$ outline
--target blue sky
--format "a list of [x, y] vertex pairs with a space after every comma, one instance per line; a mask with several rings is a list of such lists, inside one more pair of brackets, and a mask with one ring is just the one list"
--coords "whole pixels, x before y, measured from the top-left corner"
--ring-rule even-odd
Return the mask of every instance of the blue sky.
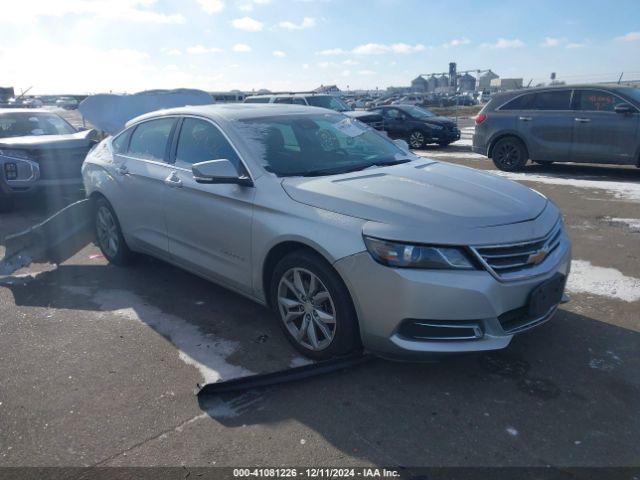
[[640, 0], [595, 1], [521, 1], [325, 0], [2, 0], [0, 56], [0, 86], [31, 87], [37, 93], [120, 91], [132, 92], [150, 88], [192, 87], [215, 90], [270, 88], [276, 90], [304, 90], [323, 84], [337, 84], [342, 88], [384, 88], [390, 85], [407, 85], [417, 74], [445, 71], [449, 61], [457, 61], [459, 69], [491, 68], [503, 77], [522, 77], [535, 83], [547, 80], [550, 72], [567, 81], [614, 80], [624, 70], [628, 78], [640, 78]]

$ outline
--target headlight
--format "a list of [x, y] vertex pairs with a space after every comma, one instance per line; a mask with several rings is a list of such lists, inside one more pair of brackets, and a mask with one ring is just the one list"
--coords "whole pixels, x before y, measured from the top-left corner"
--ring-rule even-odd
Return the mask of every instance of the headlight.
[[0, 156], [9, 157], [7, 158], [25, 159], [29, 160], [31, 158], [27, 151], [23, 150], [13, 149], [3, 149], [5, 150], [0, 150]]
[[364, 240], [368, 251], [377, 262], [387, 266], [401, 268], [436, 269], [454, 269], [471, 270], [475, 268], [465, 251], [461, 248], [406, 244], [387, 241], [365, 236]]
[[444, 127], [438, 125], [430, 124], [426, 124], [426, 126], [433, 130], [442, 130]]

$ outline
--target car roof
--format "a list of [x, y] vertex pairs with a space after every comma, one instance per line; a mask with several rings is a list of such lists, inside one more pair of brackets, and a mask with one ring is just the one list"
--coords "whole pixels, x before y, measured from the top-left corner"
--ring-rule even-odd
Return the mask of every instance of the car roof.
[[228, 122], [275, 116], [327, 113], [339, 113], [328, 109], [303, 105], [279, 104], [266, 104], [238, 103], [236, 104], [217, 104], [179, 107], [168, 109], [154, 111], [137, 117], [127, 122], [126, 127], [143, 120], [170, 115], [192, 115], [208, 117], [221, 122]]

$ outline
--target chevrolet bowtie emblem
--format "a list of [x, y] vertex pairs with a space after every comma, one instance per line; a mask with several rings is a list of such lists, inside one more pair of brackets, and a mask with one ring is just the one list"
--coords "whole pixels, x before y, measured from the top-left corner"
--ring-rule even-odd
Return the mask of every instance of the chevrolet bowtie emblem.
[[546, 248], [545, 248], [535, 253], [531, 254], [530, 254], [527, 260], [527, 263], [530, 264], [536, 265], [544, 261], [544, 260], [547, 256], [549, 252]]

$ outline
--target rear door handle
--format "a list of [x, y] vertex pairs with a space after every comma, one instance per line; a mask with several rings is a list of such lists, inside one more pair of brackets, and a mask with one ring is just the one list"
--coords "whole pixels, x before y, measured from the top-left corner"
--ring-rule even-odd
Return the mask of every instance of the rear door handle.
[[521, 121], [526, 121], [524, 122], [532, 121], [532, 117], [524, 116], [520, 116], [519, 119]]
[[581, 123], [589, 123], [591, 120], [588, 118], [581, 118], [577, 117], [576, 119], [575, 117], [575, 121]]
[[164, 183], [169, 186], [174, 188], [178, 188], [182, 187], [183, 183], [182, 182], [178, 176], [176, 171], [172, 171], [170, 175], [166, 178], [165, 177]]
[[125, 164], [121, 164], [116, 168], [116, 172], [120, 175], [129, 175], [130, 172]]

